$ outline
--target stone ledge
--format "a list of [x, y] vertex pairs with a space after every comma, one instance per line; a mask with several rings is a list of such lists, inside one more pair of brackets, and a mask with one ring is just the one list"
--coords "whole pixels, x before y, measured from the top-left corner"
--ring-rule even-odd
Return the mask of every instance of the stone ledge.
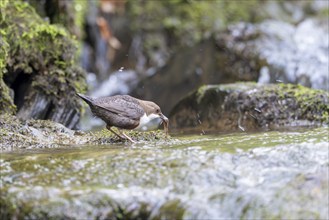
[[276, 128], [290, 126], [298, 126], [329, 125], [329, 95], [328, 91], [310, 89], [299, 85], [285, 84], [269, 84], [263, 85], [250, 82], [245, 83], [239, 83], [215, 85], [206, 85], [201, 87], [196, 91], [187, 96], [176, 105], [170, 115], [171, 129], [204, 130], [235, 131], [238, 130], [252, 130], [262, 128]]

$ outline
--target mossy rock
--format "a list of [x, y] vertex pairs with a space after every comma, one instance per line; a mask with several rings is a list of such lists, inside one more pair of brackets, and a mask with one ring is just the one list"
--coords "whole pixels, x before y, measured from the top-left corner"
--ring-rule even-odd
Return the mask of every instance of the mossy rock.
[[[11, 46], [5, 49], [5, 70], [0, 78], [14, 93], [14, 99], [9, 100], [14, 102], [17, 108], [17, 115], [26, 120], [31, 118], [40, 119], [48, 119], [62, 123], [66, 126], [72, 128], [76, 127], [79, 119], [80, 101], [74, 95], [76, 91], [84, 92], [86, 88], [85, 79], [85, 73], [77, 64], [77, 43], [71, 35], [63, 28], [59, 26], [52, 25], [40, 18], [32, 7], [25, 3], [13, 1], [1, 6], [2, 15], [0, 20], [1, 38]], [[0, 59], [4, 60], [1, 55]]]
[[84, 24], [85, 14], [88, 8], [89, 1], [85, 1], [77, 0], [68, 1], [56, 0], [46, 1], [42, 3], [38, 0], [23, 0], [35, 9], [36, 12], [43, 18], [49, 20], [51, 24], [60, 24], [64, 26], [69, 32], [71, 34], [75, 36], [79, 39], [83, 39]]
[[[24, 121], [10, 114], [0, 114], [0, 136], [2, 137], [0, 140], [0, 150], [13, 150], [22, 149], [45, 148], [57, 148], [63, 146], [88, 145], [99, 145], [106, 144], [125, 143], [129, 144], [129, 140], [122, 140], [106, 129], [92, 132], [75, 131], [67, 128], [61, 124], [47, 120], [36, 120], [32, 119]], [[164, 142], [169, 140], [164, 131], [157, 130], [159, 131], [140, 132], [132, 131], [126, 131], [124, 132], [137, 142]], [[114, 128], [117, 133], [118, 131]]]
[[170, 115], [171, 125], [173, 129], [210, 130], [229, 131], [240, 130], [250, 130], [262, 128], [276, 128], [290, 126], [329, 125], [329, 95], [328, 91], [310, 89], [299, 85], [285, 84], [274, 84], [262, 85], [250, 82], [248, 83], [240, 83], [216, 85], [206, 85], [201, 87], [196, 91], [186, 97], [176, 105]]
[[3, 76], [6, 72], [6, 61], [8, 54], [8, 50], [9, 46], [8, 44], [0, 34], [0, 98], [0, 113], [7, 113], [11, 114], [15, 113], [16, 109], [16, 106], [14, 105], [12, 97], [10, 95], [10, 90], [3, 80]]

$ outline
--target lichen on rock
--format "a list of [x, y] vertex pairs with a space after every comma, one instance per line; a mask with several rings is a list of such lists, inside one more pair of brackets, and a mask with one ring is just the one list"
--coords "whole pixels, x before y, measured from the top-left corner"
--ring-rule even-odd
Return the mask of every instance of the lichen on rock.
[[74, 95], [76, 91], [82, 92], [86, 90], [85, 77], [85, 73], [77, 64], [76, 54], [77, 48], [77, 43], [69, 33], [62, 27], [51, 25], [39, 17], [31, 6], [25, 3], [19, 2], [11, 2], [1, 6], [2, 16], [0, 22], [1, 34], [1, 38], [10, 45], [7, 50], [7, 55], [5, 61], [5, 73], [0, 79], [9, 87], [14, 91], [14, 102], [17, 107], [17, 115], [26, 120], [31, 118], [40, 119], [48, 119], [62, 123], [66, 126], [72, 128], [76, 127], [79, 119], [79, 114], [80, 102]]

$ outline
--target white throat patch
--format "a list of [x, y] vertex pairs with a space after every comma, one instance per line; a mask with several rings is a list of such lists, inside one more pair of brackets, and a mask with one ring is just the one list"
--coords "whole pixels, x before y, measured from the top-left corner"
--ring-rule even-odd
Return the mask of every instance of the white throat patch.
[[140, 122], [139, 126], [134, 129], [135, 130], [143, 131], [152, 130], [156, 129], [161, 121], [161, 119], [159, 115], [153, 113], [147, 116], [146, 113], [140, 118]]

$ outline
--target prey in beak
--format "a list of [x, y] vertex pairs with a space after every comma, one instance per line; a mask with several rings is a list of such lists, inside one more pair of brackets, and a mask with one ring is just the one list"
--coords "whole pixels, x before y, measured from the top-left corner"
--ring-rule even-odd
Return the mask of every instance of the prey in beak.
[[163, 122], [165, 134], [168, 135], [169, 120], [166, 116], [161, 113], [160, 114], [159, 113], [160, 117], [162, 120], [160, 124], [162, 124]]

